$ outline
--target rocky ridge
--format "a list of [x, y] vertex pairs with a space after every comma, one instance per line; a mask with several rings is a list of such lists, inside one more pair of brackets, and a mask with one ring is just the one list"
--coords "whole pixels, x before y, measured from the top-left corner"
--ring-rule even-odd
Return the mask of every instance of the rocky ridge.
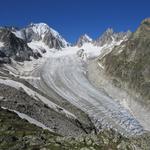
[[101, 35], [103, 36], [101, 36], [96, 40], [94, 41], [94, 45], [99, 46], [104, 46], [106, 43], [108, 45], [112, 43], [113, 42], [117, 42], [121, 40], [123, 41], [127, 39], [128, 39], [131, 34], [131, 32], [130, 31], [124, 32], [117, 32], [119, 33], [113, 32], [115, 31], [111, 28], [109, 28]]
[[149, 37], [150, 29], [150, 19], [145, 19], [141, 24], [137, 30], [132, 34], [128, 40], [124, 42], [120, 45], [115, 47], [112, 51], [111, 53], [110, 53], [100, 61], [104, 64], [107, 74], [113, 77], [114, 77], [115, 82], [117, 82], [128, 91], [131, 90], [135, 92], [137, 96], [139, 101], [143, 104], [150, 107], [150, 78], [150, 65], [149, 67], [150, 61], [149, 57], [150, 55], [150, 35]]

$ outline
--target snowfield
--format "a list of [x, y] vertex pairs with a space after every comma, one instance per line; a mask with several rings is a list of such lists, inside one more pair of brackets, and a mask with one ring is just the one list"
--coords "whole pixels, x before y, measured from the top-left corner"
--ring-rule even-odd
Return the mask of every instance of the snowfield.
[[11, 111], [15, 113], [21, 118], [26, 120], [30, 123], [42, 128], [50, 131], [51, 132], [53, 132], [53, 130], [45, 126], [45, 125], [38, 121], [32, 118], [25, 114], [19, 112], [15, 110], [10, 109], [3, 107], [0, 108], [5, 109]]

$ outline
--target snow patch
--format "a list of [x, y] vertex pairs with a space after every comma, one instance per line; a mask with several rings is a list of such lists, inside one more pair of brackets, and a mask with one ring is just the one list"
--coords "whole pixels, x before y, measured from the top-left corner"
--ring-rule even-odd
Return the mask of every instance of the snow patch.
[[0, 47], [3, 47], [4, 45], [4, 43], [2, 42], [0, 42]]
[[104, 67], [99, 61], [98, 63], [99, 67], [102, 67], [100, 68], [104, 69]]
[[15, 34], [15, 36], [21, 39], [25, 39], [24, 38], [22, 35], [21, 31], [18, 30], [11, 33]]
[[38, 121], [34, 119], [23, 113], [21, 113], [15, 110], [9, 109], [5, 107], [2, 107], [0, 108], [5, 109], [15, 113], [21, 118], [26, 120], [30, 123], [42, 128], [50, 131], [51, 132], [53, 132], [53, 130], [45, 126], [45, 125]]

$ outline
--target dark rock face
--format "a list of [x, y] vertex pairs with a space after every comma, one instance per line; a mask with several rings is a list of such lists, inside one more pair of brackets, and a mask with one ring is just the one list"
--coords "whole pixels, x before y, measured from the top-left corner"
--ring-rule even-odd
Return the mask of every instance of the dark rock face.
[[28, 47], [27, 43], [23, 40], [15, 36], [9, 29], [5, 28], [0, 28], [0, 41], [4, 43], [4, 46], [0, 48], [0, 54], [1, 58], [4, 58], [5, 56], [5, 60], [10, 58], [10, 57], [17, 61], [21, 61], [30, 60], [30, 56], [33, 56], [34, 58], [35, 55], [32, 50], [32, 49]]
[[130, 89], [133, 89], [136, 93], [140, 93], [141, 97], [142, 95], [141, 101], [145, 104], [149, 105], [150, 106], [150, 59], [150, 19], [147, 19], [142, 22], [140, 26], [135, 33], [133, 33], [129, 39], [129, 40], [114, 48], [113, 51], [104, 58], [103, 61], [106, 67], [106, 70], [109, 75], [113, 76], [118, 80], [122, 82]]
[[6, 63], [10, 63], [11, 62], [10, 58], [6, 56], [4, 52], [0, 51], [0, 64]]
[[0, 55], [0, 64], [6, 63], [4, 64], [10, 64], [11, 63], [11, 59], [8, 57], [1, 57]]
[[106, 44], [111, 44], [113, 42], [117, 42], [124, 39], [129, 37], [131, 34], [131, 32], [130, 31], [126, 32], [122, 32], [116, 33], [112, 30], [114, 29], [108, 28], [103, 34], [102, 36], [97, 39], [94, 43], [94, 45], [98, 46], [102, 46]]
[[6, 57], [5, 53], [1, 51], [0, 52], [0, 57], [2, 58]]

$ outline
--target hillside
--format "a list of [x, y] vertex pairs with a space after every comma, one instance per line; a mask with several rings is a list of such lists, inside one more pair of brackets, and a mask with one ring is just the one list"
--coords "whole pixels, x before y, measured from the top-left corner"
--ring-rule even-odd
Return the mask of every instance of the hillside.
[[121, 45], [117, 46], [113, 49], [111, 53], [110, 53], [101, 60], [100, 58], [100, 62], [104, 64], [107, 74], [114, 77], [114, 82], [118, 82], [124, 87], [127, 89], [129, 88], [128, 92], [131, 89], [137, 94], [138, 100], [140, 96], [140, 102], [150, 107], [150, 56], [150, 19], [145, 19], [141, 24], [137, 31], [131, 35], [131, 36], [127, 41], [122, 43]]

